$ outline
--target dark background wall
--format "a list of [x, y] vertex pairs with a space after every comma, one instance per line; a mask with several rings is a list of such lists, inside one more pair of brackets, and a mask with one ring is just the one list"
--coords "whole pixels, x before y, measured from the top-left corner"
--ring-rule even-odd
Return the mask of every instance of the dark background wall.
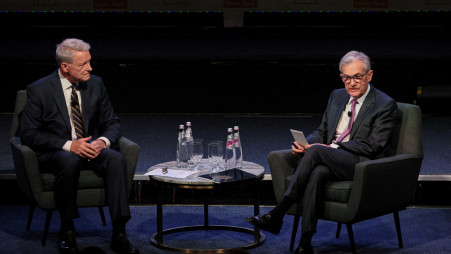
[[375, 74], [373, 84], [399, 101], [412, 103], [416, 102], [418, 86], [448, 85], [446, 74], [450, 73], [451, 46], [450, 13], [446, 11], [406, 10], [377, 10], [332, 12], [326, 11], [242, 11], [242, 26], [225, 26], [227, 13], [221, 10], [196, 12], [192, 11], [169, 12], [135, 11], [1, 11], [0, 69], [3, 85], [0, 97], [0, 112], [12, 112], [16, 91], [25, 88], [30, 83], [57, 69], [54, 60], [55, 45], [66, 38], [75, 37], [91, 43], [93, 74], [103, 77], [112, 101], [118, 113], [168, 114], [173, 113], [301, 114], [321, 113], [332, 89], [343, 87], [339, 77], [338, 64], [341, 57], [350, 50], [361, 50], [371, 57]]

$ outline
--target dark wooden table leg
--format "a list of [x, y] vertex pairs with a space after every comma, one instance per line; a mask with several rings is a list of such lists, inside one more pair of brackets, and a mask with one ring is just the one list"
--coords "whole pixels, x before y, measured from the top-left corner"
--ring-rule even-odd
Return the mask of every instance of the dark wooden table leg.
[[[259, 215], [260, 211], [259, 209], [260, 197], [260, 189], [261, 181], [258, 181], [255, 183], [256, 187], [254, 193], [254, 216], [255, 216]], [[255, 226], [254, 227], [254, 242], [257, 243], [260, 241], [260, 235], [259, 228]]]
[[156, 188], [157, 186], [157, 240], [158, 244], [162, 244], [163, 242], [163, 217], [162, 210], [163, 196], [162, 198], [163, 192], [163, 184], [157, 181]]
[[211, 191], [209, 190], [205, 190], [204, 196], [205, 194], [204, 201], [204, 226], [207, 227], [208, 227], [209, 223], [209, 216], [208, 207], [210, 199], [210, 195]]

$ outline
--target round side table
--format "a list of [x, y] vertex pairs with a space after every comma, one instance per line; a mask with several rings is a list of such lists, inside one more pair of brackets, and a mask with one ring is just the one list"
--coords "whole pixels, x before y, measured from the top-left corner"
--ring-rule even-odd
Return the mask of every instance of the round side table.
[[[171, 186], [175, 188], [204, 190], [210, 192], [215, 189], [220, 188], [227, 188], [231, 186], [248, 185], [250, 184], [255, 185], [254, 200], [254, 216], [259, 215], [259, 198], [260, 184], [264, 175], [264, 168], [260, 165], [255, 163], [244, 161], [242, 170], [256, 176], [252, 178], [223, 183], [216, 183], [203, 179], [197, 177], [203, 174], [212, 173], [206, 160], [202, 160], [201, 164], [201, 170], [192, 172], [194, 173], [185, 178], [178, 178], [161, 175], [151, 175], [150, 180], [155, 182], [157, 189], [157, 232], [151, 236], [151, 244], [157, 247], [168, 250], [186, 253], [224, 253], [231, 249], [239, 248], [248, 249], [256, 247], [262, 244], [265, 240], [265, 235], [255, 227], [253, 229], [249, 228], [226, 225], [210, 225], [208, 215], [208, 198], [205, 199], [203, 204], [204, 208], [204, 225], [184, 226], [163, 230], [163, 191], [166, 186]], [[253, 242], [250, 242], [248, 245], [230, 248], [212, 249], [189, 249], [170, 246], [164, 243], [164, 236], [170, 234], [181, 232], [194, 231], [197, 230], [223, 230], [239, 232], [253, 235]], [[148, 172], [155, 170], [161, 170], [165, 168], [172, 170], [178, 169], [175, 161], [171, 161], [158, 164], [149, 168]], [[181, 169], [185, 171], [190, 169]], [[205, 195], [208, 197], [211, 195]]]

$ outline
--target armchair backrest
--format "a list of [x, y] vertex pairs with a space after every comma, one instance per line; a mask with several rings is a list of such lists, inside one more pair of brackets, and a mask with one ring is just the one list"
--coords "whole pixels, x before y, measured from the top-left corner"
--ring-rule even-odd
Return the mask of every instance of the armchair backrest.
[[411, 104], [397, 102], [398, 108], [399, 118], [395, 127], [392, 138], [392, 146], [391, 155], [403, 154], [408, 153], [418, 155], [423, 157], [422, 127], [422, 119], [421, 110], [419, 106]]
[[19, 129], [21, 115], [25, 106], [26, 102], [26, 90], [19, 90], [16, 95], [16, 100], [15, 105], [12, 122], [10, 132], [10, 138], [20, 136], [20, 127]]
[[[37, 166], [37, 160], [33, 151], [29, 148], [21, 145], [20, 136], [20, 121], [22, 113], [26, 103], [26, 90], [19, 90], [16, 95], [16, 99], [12, 122], [10, 132], [10, 142], [15, 169], [16, 174], [19, 185], [26, 195], [35, 203], [36, 203], [32, 190], [31, 185], [38, 188], [38, 189], [42, 189], [42, 184], [39, 177], [34, 177], [33, 185], [30, 181], [27, 172], [25, 164], [25, 159]], [[38, 171], [34, 173], [39, 174]]]

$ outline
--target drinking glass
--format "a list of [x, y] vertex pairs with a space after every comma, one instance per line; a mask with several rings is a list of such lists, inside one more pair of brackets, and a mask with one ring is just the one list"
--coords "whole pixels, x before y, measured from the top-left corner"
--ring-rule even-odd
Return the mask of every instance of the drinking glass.
[[223, 145], [222, 141], [215, 141], [208, 144], [208, 157], [210, 161], [213, 166], [213, 171], [215, 171], [219, 169], [219, 162], [222, 160], [223, 156]]
[[203, 140], [201, 139], [194, 139], [193, 142], [193, 148], [192, 157], [191, 159], [194, 163], [194, 170], [198, 170], [199, 168], [199, 163], [201, 160], [203, 156]]

